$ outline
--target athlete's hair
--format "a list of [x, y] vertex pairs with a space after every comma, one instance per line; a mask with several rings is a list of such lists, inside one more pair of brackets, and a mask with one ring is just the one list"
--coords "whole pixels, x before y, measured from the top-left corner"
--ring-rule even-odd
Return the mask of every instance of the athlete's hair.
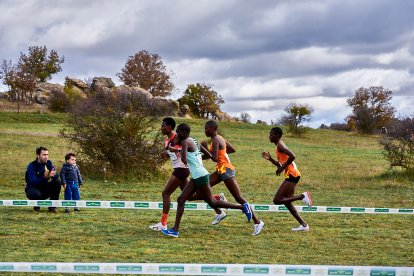
[[176, 123], [174, 119], [170, 117], [167, 117], [163, 119], [163, 123], [164, 121], [168, 127], [169, 125], [173, 131], [174, 130], [176, 125]]
[[42, 146], [41, 146], [37, 148], [36, 149], [36, 154], [39, 155], [41, 155], [39, 154], [43, 151], [48, 151], [48, 149]]
[[69, 160], [71, 157], [75, 157], [77, 156], [73, 153], [69, 153], [65, 155], [65, 161]]
[[282, 129], [279, 127], [274, 127], [271, 129], [271, 133], [272, 133], [279, 136], [281, 138], [283, 134], [283, 133]]
[[212, 127], [216, 129], [216, 130], [218, 129], [218, 125], [216, 121], [212, 120], [208, 120], [210, 121], [207, 121], [205, 125], [209, 127]]
[[185, 133], [190, 134], [190, 130], [191, 130], [189, 125], [185, 123], [181, 123], [183, 124], [178, 125], [177, 129], [177, 133], [179, 131], [187, 132]]

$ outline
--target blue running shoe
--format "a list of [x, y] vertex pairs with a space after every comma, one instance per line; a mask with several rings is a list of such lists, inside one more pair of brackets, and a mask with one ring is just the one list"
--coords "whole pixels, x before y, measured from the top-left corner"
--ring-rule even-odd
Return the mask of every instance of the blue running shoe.
[[247, 220], [249, 223], [252, 218], [252, 214], [251, 207], [249, 203], [244, 203], [243, 206], [243, 212], [246, 216], [247, 218]]
[[166, 235], [169, 236], [177, 238], [179, 234], [179, 232], [178, 231], [174, 231], [173, 228], [169, 228], [171, 229], [162, 229], [161, 232]]

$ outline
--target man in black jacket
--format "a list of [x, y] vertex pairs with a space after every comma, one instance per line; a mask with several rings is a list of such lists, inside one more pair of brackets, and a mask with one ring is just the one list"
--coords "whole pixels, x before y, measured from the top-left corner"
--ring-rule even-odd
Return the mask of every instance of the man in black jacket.
[[[59, 200], [59, 196], [61, 188], [58, 174], [55, 168], [50, 160], [48, 160], [49, 156], [48, 149], [44, 147], [40, 147], [36, 149], [36, 153], [37, 157], [36, 160], [30, 163], [27, 168], [25, 176], [26, 184], [25, 192], [28, 199], [33, 200], [45, 200], [43, 199]], [[56, 207], [49, 207], [49, 212], [57, 213]], [[34, 211], [41, 211], [39, 206], [33, 208]]]

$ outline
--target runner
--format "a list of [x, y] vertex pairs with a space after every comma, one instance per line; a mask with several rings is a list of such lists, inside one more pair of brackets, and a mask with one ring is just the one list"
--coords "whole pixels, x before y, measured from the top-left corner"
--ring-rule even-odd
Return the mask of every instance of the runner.
[[279, 205], [284, 204], [293, 216], [300, 224], [300, 226], [292, 229], [294, 231], [309, 231], [310, 227], [304, 221], [301, 217], [292, 203], [293, 201], [302, 200], [310, 207], [312, 207], [312, 201], [309, 192], [305, 192], [300, 195], [294, 196], [296, 185], [299, 181], [301, 174], [299, 170], [298, 170], [294, 161], [296, 155], [280, 140], [283, 134], [282, 129], [278, 127], [275, 127], [270, 130], [269, 138], [270, 142], [276, 145], [276, 160], [272, 158], [269, 152], [263, 152], [262, 157], [267, 160], [268, 160], [277, 167], [276, 173], [279, 177], [283, 170], [285, 171], [285, 179], [278, 189], [273, 199], [274, 205]]
[[[212, 139], [209, 149], [212, 156], [212, 160], [216, 163], [216, 171], [210, 174], [210, 186], [212, 187], [223, 181], [230, 192], [238, 203], [243, 204], [247, 203], [247, 201], [242, 194], [238, 183], [235, 177], [236, 169], [231, 163], [227, 153], [234, 153], [236, 149], [220, 135], [218, 135], [218, 125], [213, 119], [205, 123], [205, 135]], [[252, 210], [252, 216], [254, 223], [254, 231], [252, 235], [255, 236], [261, 232], [265, 223], [257, 218]], [[226, 217], [218, 213], [212, 223], [213, 224], [217, 224]], [[206, 143], [202, 143], [203, 146], [207, 147]]]
[[250, 221], [252, 217], [251, 206], [246, 202], [245, 204], [241, 205], [232, 204], [221, 200], [217, 201], [213, 196], [209, 182], [209, 172], [203, 167], [201, 152], [210, 157], [212, 157], [208, 150], [198, 144], [197, 141], [189, 136], [190, 132], [190, 127], [186, 124], [180, 124], [177, 128], [177, 134], [182, 144], [181, 159], [184, 164], [188, 164], [191, 174], [192, 179], [190, 181], [185, 187], [177, 201], [178, 203], [176, 217], [174, 227], [166, 230], [164, 229], [161, 230], [163, 234], [174, 237], [178, 237], [179, 233], [179, 226], [184, 210], [185, 202], [191, 198], [195, 192], [207, 203], [214, 208], [226, 208], [242, 210], [247, 217], [247, 220]]

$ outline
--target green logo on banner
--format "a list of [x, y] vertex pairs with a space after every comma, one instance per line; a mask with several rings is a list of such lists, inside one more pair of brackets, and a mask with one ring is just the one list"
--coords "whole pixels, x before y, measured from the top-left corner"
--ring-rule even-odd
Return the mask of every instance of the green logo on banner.
[[28, 204], [28, 202], [26, 201], [13, 201], [13, 205], [18, 206], [27, 206]]
[[394, 269], [371, 269], [370, 274], [372, 276], [395, 276], [396, 274], [396, 270]]
[[14, 266], [12, 265], [2, 265], [4, 266], [0, 266], [0, 271], [9, 271], [14, 270]]
[[95, 207], [99, 207], [101, 206], [101, 202], [97, 201], [93, 202], [89, 201], [91, 202], [86, 202], [86, 206]]
[[341, 211], [341, 207], [327, 207], [327, 212], [340, 212]]
[[57, 269], [58, 268], [54, 265], [32, 265], [31, 268], [31, 270], [36, 271], [56, 271]]
[[[158, 203], [158, 208], [162, 209], [163, 207], [163, 203]], [[173, 208], [173, 204], [171, 202], [170, 204], [170, 208]]]
[[247, 274], [269, 274], [269, 268], [267, 267], [244, 267], [244, 273]]
[[288, 211], [288, 208], [284, 206], [280, 206], [279, 205], [278, 210], [283, 211]]
[[159, 268], [159, 272], [184, 272], [184, 266], [160, 266]]
[[74, 268], [75, 271], [99, 271], [99, 266], [97, 265], [75, 265]]
[[76, 202], [74, 201], [62, 201], [62, 206], [68, 207], [72, 207], [76, 206]]
[[197, 204], [187, 203], [189, 204], [185, 204], [185, 208], [188, 209], [197, 209]]
[[125, 207], [125, 202], [110, 202], [110, 207]]
[[131, 271], [138, 272], [142, 272], [142, 266], [126, 265], [120, 265], [116, 267], [116, 270], [122, 272], [127, 272]]
[[365, 212], [365, 208], [354, 208], [356, 207], [350, 209], [352, 210], [349, 211], [354, 212]]
[[147, 202], [135, 202], [134, 205], [135, 208], [147, 208], [149, 207], [149, 203]]
[[224, 266], [202, 266], [201, 269], [202, 272], [205, 273], [225, 273], [227, 272], [227, 268]]
[[0, 205], [3, 205], [3, 201], [0, 201]]
[[266, 210], [266, 211], [270, 209], [271, 208], [267, 205], [254, 205], [254, 210]]
[[302, 210], [305, 211], [317, 211], [317, 207], [303, 207]]
[[290, 267], [286, 268], [286, 274], [290, 274], [291, 276], [291, 274], [306, 275], [310, 275], [311, 273], [311, 269], [309, 268], [301, 268]]
[[208, 203], [207, 206], [208, 211], [209, 210], [213, 209]]
[[397, 212], [404, 213], [413, 213], [414, 211], [413, 209], [399, 209], [399, 211]]
[[353, 275], [353, 270], [352, 268], [346, 269], [328, 269], [328, 275], [343, 275], [341, 276]]
[[389, 211], [389, 209], [387, 208], [377, 208], [373, 211], [383, 213], [388, 213]]
[[52, 206], [52, 202], [50, 201], [37, 201], [38, 206]]

